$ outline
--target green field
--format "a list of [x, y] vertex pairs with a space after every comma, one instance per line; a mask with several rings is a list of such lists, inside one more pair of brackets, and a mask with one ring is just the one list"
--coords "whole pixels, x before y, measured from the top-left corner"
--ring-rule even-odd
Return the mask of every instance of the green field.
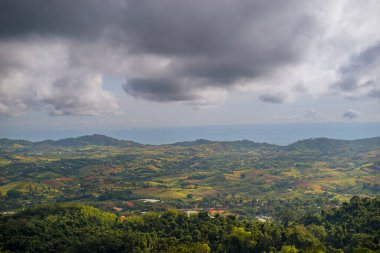
[[[256, 216], [262, 214], [279, 216], [285, 203], [298, 203], [294, 209], [299, 211], [316, 210], [349, 200], [353, 196], [374, 197], [380, 194], [380, 138], [376, 138], [348, 141], [320, 138], [300, 141], [287, 146], [280, 146], [249, 141], [215, 142], [201, 140], [157, 146], [140, 144], [99, 135], [93, 135], [54, 141], [34, 142], [0, 139], [0, 179], [1, 211], [16, 210], [37, 204], [61, 202], [73, 203], [85, 203], [124, 215], [174, 208], [203, 210], [220, 209], [224, 212], [247, 216]], [[158, 199], [156, 203], [145, 203], [140, 199]]]

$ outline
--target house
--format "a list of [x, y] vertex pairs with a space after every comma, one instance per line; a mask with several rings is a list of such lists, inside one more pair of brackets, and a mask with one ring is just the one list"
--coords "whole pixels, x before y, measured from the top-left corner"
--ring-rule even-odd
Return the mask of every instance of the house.
[[219, 209], [210, 208], [209, 213], [211, 216], [215, 216], [216, 214], [220, 214], [220, 215], [225, 213], [225, 210]]

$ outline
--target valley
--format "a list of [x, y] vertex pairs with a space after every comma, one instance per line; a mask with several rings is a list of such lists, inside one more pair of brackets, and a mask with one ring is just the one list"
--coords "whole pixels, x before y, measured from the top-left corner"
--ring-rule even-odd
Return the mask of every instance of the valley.
[[144, 145], [129, 141], [124, 141], [101, 135], [92, 135], [53, 141], [32, 142], [18, 140], [0, 139], [0, 212], [14, 212], [37, 204], [64, 203], [85, 203], [122, 216], [140, 215], [150, 211], [162, 211], [172, 208], [193, 212], [206, 211], [212, 213], [232, 214], [247, 217], [270, 217], [276, 219], [289, 219], [295, 216], [339, 206], [353, 196], [370, 197], [380, 196], [380, 137], [350, 141], [321, 138], [302, 140], [286, 146], [281, 146], [264, 143], [256, 143], [248, 140], [221, 142], [198, 140], [191, 142], [181, 142], [168, 145]]

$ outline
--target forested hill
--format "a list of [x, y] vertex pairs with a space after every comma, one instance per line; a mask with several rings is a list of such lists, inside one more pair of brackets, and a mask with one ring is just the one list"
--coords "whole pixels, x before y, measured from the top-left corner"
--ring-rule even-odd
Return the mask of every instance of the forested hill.
[[94, 135], [89, 135], [73, 138], [69, 138], [57, 140], [47, 140], [36, 142], [22, 140], [0, 139], [0, 146], [4, 148], [7, 147], [11, 148], [16, 146], [22, 148], [45, 147], [50, 146], [73, 147], [83, 147], [91, 145], [100, 146], [104, 146], [127, 147], [139, 147], [144, 145], [142, 144], [131, 141], [121, 140], [103, 135], [93, 134]]
[[[346, 151], [348, 150], [353, 152], [362, 151], [380, 148], [380, 136], [371, 138], [352, 140], [343, 140], [323, 138], [316, 138], [301, 140], [286, 146], [264, 143], [259, 143], [249, 140], [227, 141], [212, 141], [203, 139], [199, 139], [194, 141], [187, 141], [170, 144], [165, 144], [171, 146], [176, 146], [191, 147], [205, 145], [227, 145], [231, 147], [264, 148], [276, 148], [291, 151], [301, 150], [302, 151], [316, 151], [325, 153], [327, 152]], [[141, 147], [145, 145], [133, 141], [121, 140], [103, 135], [94, 134], [79, 137], [56, 140], [49, 140], [34, 142], [23, 140], [0, 139], [0, 147], [4, 148], [13, 146], [20, 147], [57, 146], [67, 147], [74, 146], [84, 146], [91, 145], [125, 147]]]
[[318, 138], [302, 140], [286, 146], [286, 149], [289, 150], [306, 152], [311, 151], [325, 153], [334, 152], [332, 153], [346, 152], [350, 152], [354, 153], [365, 152], [371, 150], [380, 149], [380, 137], [373, 137], [375, 138], [370, 138], [354, 140], [340, 140], [324, 138]]
[[198, 253], [217, 252], [301, 252], [329, 252], [333, 253], [344, 252], [380, 252], [380, 246], [380, 200], [354, 197], [349, 203], [343, 203], [342, 208], [324, 211], [319, 215], [307, 217], [298, 222], [294, 222], [283, 225], [278, 222], [261, 222], [257, 220], [238, 219], [234, 216], [219, 216], [211, 217], [206, 213], [200, 213], [189, 216], [176, 210], [166, 211], [160, 214], [151, 212], [142, 216], [127, 217], [122, 219], [111, 213], [104, 212], [92, 207], [77, 205], [49, 205], [26, 210], [14, 215], [0, 216], [0, 251], [23, 252], [190, 252]]
[[128, 146], [136, 147], [141, 146], [143, 145], [132, 141], [118, 140], [118, 139], [102, 135], [94, 134], [95, 135], [80, 136], [82, 137], [72, 138], [68, 138], [55, 141], [49, 140], [44, 141], [36, 143], [38, 145], [50, 145], [67, 147], [72, 146], [82, 146], [92, 145], [115, 146], [119, 147]]

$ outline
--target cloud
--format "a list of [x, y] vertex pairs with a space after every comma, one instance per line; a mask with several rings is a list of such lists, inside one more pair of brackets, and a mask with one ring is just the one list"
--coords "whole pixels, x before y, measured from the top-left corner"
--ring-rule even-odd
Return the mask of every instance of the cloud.
[[[130, 1], [123, 30], [127, 35], [127, 41], [131, 54], [145, 54], [154, 55], [170, 61], [157, 76], [143, 71], [137, 75], [129, 72], [129, 79], [123, 86], [125, 91], [132, 95], [156, 101], [180, 101], [196, 100], [203, 95], [203, 91], [209, 88], [220, 88], [229, 89], [242, 85], [249, 80], [272, 73], [276, 69], [286, 64], [298, 61], [300, 56], [297, 50], [302, 40], [314, 26], [314, 19], [306, 13], [295, 11], [296, 7], [301, 9], [306, 8], [305, 4], [296, 3], [292, 1], [266, 1], [220, 1], [216, 3], [212, 1], [186, 2], [168, 1], [164, 4], [156, 2]], [[145, 65], [141, 68], [151, 68], [151, 66]]]
[[312, 119], [317, 119], [321, 117], [322, 116], [320, 112], [318, 110], [314, 109], [310, 109], [305, 113], [304, 117], [305, 115], [305, 118]]
[[276, 94], [264, 94], [259, 96], [259, 99], [263, 101], [263, 102], [267, 102], [276, 104], [280, 104], [280, 103], [284, 102], [285, 98], [285, 95], [283, 94], [278, 93]]
[[356, 96], [358, 95], [371, 97], [380, 98], [379, 92], [380, 88], [380, 73], [378, 70], [380, 67], [380, 40], [374, 44], [364, 49], [360, 52], [351, 56], [347, 62], [341, 67], [339, 71], [341, 75], [340, 80], [335, 84], [335, 88], [341, 90], [348, 96]]
[[354, 119], [360, 116], [360, 112], [353, 109], [351, 109], [347, 111], [342, 115], [343, 118], [350, 119], [348, 120]]
[[175, 82], [171, 79], [131, 79], [123, 85], [124, 90], [129, 93], [135, 96], [154, 101], [162, 102], [171, 101], [185, 101], [192, 100], [196, 98], [196, 94], [193, 94], [186, 89], [186, 84], [179, 82]]
[[12, 116], [20, 114], [28, 110], [45, 108], [52, 115], [95, 115], [105, 113], [114, 113], [118, 112], [118, 108], [117, 101], [114, 95], [102, 88], [102, 76], [98, 73], [82, 68], [70, 65], [67, 53], [67, 47], [59, 41], [52, 41], [28, 40], [27, 44], [23, 42], [0, 43], [0, 59], [7, 59], [11, 61], [10, 63], [0, 69], [0, 114]]
[[[115, 113], [119, 110], [116, 98], [102, 87], [102, 76], [123, 76], [126, 80], [122, 85], [125, 92], [132, 96], [159, 102], [182, 101], [186, 104], [210, 106], [223, 102], [230, 91], [237, 90], [250, 93], [265, 102], [280, 103], [293, 100], [302, 93], [317, 96], [333, 93], [338, 96], [379, 98], [379, 51], [380, 36], [378, 30], [380, 2], [373, 2], [315, 0], [309, 1], [241, 0], [229, 1], [225, 0], [187, 1], [166, 0], [162, 1], [118, 0], [49, 0], [2, 0], [0, 4], [0, 114], [13, 115], [27, 111], [43, 109], [54, 115]], [[303, 87], [301, 92], [296, 87]]]
[[126, 3], [123, 1], [110, 1], [106, 4], [100, 0], [69, 0], [65, 1], [53, 0], [47, 2], [43, 0], [21, 0], [19, 1], [5, 0], [0, 2], [0, 36], [4, 39], [22, 39], [26, 36], [35, 35], [52, 38], [53, 37], [70, 37], [76, 39], [82, 39], [95, 38], [105, 31], [106, 27], [111, 27], [119, 22], [118, 20]]

